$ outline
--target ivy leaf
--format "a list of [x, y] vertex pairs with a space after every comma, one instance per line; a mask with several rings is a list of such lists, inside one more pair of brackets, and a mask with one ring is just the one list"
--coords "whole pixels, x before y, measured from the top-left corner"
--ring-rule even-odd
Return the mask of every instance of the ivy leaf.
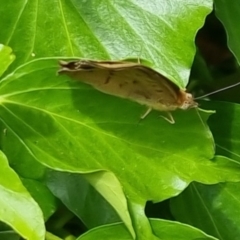
[[[151, 62], [154, 68], [183, 88], [187, 85], [190, 71], [195, 52], [194, 38], [197, 31], [203, 25], [205, 16], [212, 11], [212, 1], [206, 0], [165, 0], [160, 2], [157, 0], [147, 1], [149, 0], [113, 1], [98, 1], [96, 0], [86, 1], [73, 0], [69, 2], [60, 1], [58, 5], [54, 1], [36, 2], [28, 2], [21, 0], [16, 3], [9, 3], [3, 0], [0, 0], [1, 7], [0, 12], [2, 19], [0, 22], [0, 29], [4, 29], [0, 35], [0, 41], [12, 47], [17, 57], [15, 63], [11, 69], [35, 58], [57, 56], [75, 56], [87, 58], [102, 59], [142, 58]], [[55, 9], [51, 13], [51, 18], [48, 14], [49, 9]]]
[[229, 47], [232, 51], [236, 58], [237, 58], [238, 64], [240, 64], [240, 51], [239, 42], [238, 40], [240, 36], [240, 30], [238, 26], [238, 25], [240, 10], [239, 2], [236, 0], [231, 1], [231, 5], [224, 0], [215, 0], [214, 2], [215, 4], [216, 14], [223, 24], [226, 30], [228, 37], [228, 43]]
[[[205, 112], [198, 112], [194, 109], [187, 112], [181, 111], [173, 112], [177, 124], [173, 125], [158, 117], [160, 113], [154, 112], [138, 124], [138, 118], [142, 110], [141, 106], [133, 102], [107, 95], [97, 91], [85, 84], [71, 80], [65, 76], [55, 76], [58, 68], [56, 59], [44, 59], [34, 61], [19, 68], [12, 74], [3, 79], [0, 86], [1, 101], [0, 112], [0, 118], [7, 131], [16, 136], [16, 147], [25, 149], [33, 159], [52, 169], [85, 174], [101, 171], [108, 171], [114, 174], [123, 187], [123, 193], [115, 196], [111, 194], [111, 198], [100, 189], [106, 189], [106, 185], [103, 180], [101, 185], [95, 185], [99, 182], [94, 180], [94, 174], [88, 179], [113, 207], [118, 197], [124, 198], [128, 196], [128, 206], [138, 206], [137, 208], [131, 207], [135, 215], [142, 211], [147, 200], [160, 201], [178, 194], [186, 188], [190, 182], [195, 181], [207, 184], [211, 184], [226, 181], [240, 181], [239, 165], [229, 159], [219, 156], [211, 160], [214, 155], [213, 140], [210, 132], [207, 127], [206, 122], [209, 114]], [[127, 210], [125, 216], [120, 217], [131, 229]], [[143, 213], [139, 218], [139, 224], [146, 223]], [[116, 185], [108, 185], [108, 191], [115, 191]], [[8, 143], [8, 134], [4, 134], [3, 143]], [[120, 204], [115, 204], [117, 211], [125, 207]]]

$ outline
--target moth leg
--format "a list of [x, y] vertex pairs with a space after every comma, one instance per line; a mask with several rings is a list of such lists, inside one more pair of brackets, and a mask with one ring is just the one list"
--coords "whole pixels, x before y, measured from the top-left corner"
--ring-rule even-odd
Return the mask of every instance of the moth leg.
[[171, 124], [175, 124], [175, 121], [171, 113], [169, 112], [167, 112], [168, 117], [167, 115], [167, 117], [161, 115], [161, 117]]
[[139, 118], [142, 119], [143, 119], [151, 112], [152, 108], [148, 108], [146, 112]]

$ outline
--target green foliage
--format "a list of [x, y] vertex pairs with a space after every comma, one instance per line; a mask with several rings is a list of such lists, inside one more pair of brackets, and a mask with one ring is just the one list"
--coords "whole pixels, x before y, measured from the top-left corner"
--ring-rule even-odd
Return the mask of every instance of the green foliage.
[[[229, 95], [222, 98], [227, 102], [207, 101], [200, 103], [203, 110], [175, 111], [173, 115], [176, 123], [172, 125], [159, 117], [160, 112], [153, 112], [145, 119], [139, 122], [139, 116], [146, 110], [138, 104], [101, 93], [86, 85], [63, 76], [57, 76], [58, 60], [75, 58], [100, 59], [144, 59], [148, 64], [183, 88], [188, 84], [192, 62], [196, 53], [194, 41], [196, 33], [203, 25], [206, 17], [212, 10], [213, 3], [207, 0], [117, 1], [78, 0], [66, 1], [28, 1], [20, 0], [15, 3], [10, 3], [0, 0], [0, 26], [2, 30], [0, 34], [0, 75], [2, 74], [0, 86], [1, 155], [0, 182], [0, 220], [24, 238], [31, 240], [54, 239], [127, 239], [150, 240], [165, 239], [178, 240], [237, 239], [240, 205], [233, 199], [238, 198], [237, 191], [240, 179], [238, 128], [239, 105]], [[214, 79], [220, 78], [227, 81], [230, 76], [235, 82], [238, 70], [231, 75], [221, 72], [215, 65], [204, 60], [203, 47], [199, 44], [192, 71], [190, 87], [197, 86], [193, 91], [205, 91], [204, 86], [219, 87]], [[232, 12], [232, 8], [222, 1], [215, 1], [217, 13], [227, 30], [230, 48], [234, 51], [234, 55], [239, 59], [239, 47], [235, 42], [238, 36], [237, 31], [236, 16], [240, 10], [236, 6], [233, 16], [226, 18], [227, 11]], [[152, 219], [144, 212], [147, 201], [160, 202], [167, 202], [170, 217], [164, 220], [162, 214], [164, 207], [154, 208], [160, 215], [158, 219]], [[12, 240], [13, 230], [6, 234], [5, 226], [0, 226], [0, 235]], [[223, 229], [227, 222], [229, 229]]]
[[239, 2], [236, 0], [231, 1], [231, 4], [227, 4], [225, 0], [215, 0], [216, 8], [216, 14], [219, 18], [225, 27], [226, 31], [228, 35], [228, 39], [229, 47], [233, 52], [239, 64], [240, 62], [240, 52], [238, 38], [240, 34], [240, 30], [238, 26], [238, 21], [240, 9]]
[[1, 151], [0, 160], [1, 165], [0, 172], [0, 197], [1, 195], [0, 202], [1, 207], [0, 212], [0, 220], [6, 223], [11, 226], [21, 235], [26, 238], [37, 239], [43, 239], [44, 235], [44, 225], [42, 213], [39, 207], [26, 189], [23, 185], [17, 174], [9, 167], [7, 160], [3, 153]]

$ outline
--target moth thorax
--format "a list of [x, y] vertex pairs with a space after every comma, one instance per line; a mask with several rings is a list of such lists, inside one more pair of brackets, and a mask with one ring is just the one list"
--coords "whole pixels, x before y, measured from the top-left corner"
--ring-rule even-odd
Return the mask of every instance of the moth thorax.
[[180, 92], [182, 93], [181, 96], [182, 94], [181, 98], [181, 102], [179, 108], [185, 110], [191, 108], [197, 107], [197, 103], [194, 100], [192, 94], [188, 93], [187, 93], [184, 91]]

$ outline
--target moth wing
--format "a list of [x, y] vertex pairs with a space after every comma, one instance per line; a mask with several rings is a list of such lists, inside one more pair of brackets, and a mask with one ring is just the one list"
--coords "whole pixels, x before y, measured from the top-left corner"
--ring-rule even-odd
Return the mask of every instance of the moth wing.
[[95, 88], [105, 93], [116, 96], [129, 99], [148, 106], [153, 106], [157, 104], [170, 105], [176, 105], [177, 101], [179, 87], [151, 68], [136, 63], [126, 62], [100, 61], [102, 62], [87, 60], [82, 60], [84, 61], [66, 62], [61, 62], [62, 69], [58, 72], [67, 74], [74, 78], [91, 85]]

